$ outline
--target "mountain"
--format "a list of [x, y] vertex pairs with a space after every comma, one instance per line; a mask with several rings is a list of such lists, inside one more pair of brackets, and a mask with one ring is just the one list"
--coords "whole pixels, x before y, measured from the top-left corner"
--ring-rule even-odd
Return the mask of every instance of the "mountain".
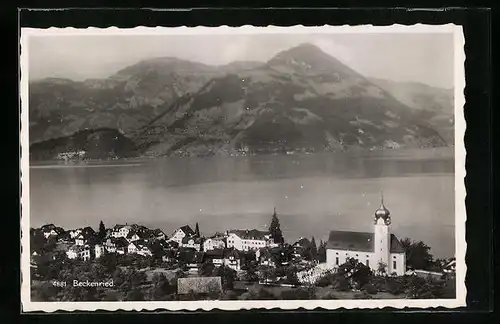
[[370, 81], [385, 90], [398, 100], [408, 106], [414, 109], [414, 112], [424, 119], [428, 120], [429, 124], [439, 131], [445, 140], [450, 144], [454, 144], [454, 90], [435, 87], [415, 82], [396, 82], [382, 79], [370, 78]]
[[197, 91], [212, 78], [239, 70], [252, 68], [263, 63], [253, 62], [236, 62], [223, 66], [216, 67], [174, 58], [165, 57], [145, 60], [121, 70], [107, 79], [90, 79], [80, 82], [76, 82], [68, 79], [50, 78], [31, 82], [29, 86], [30, 144], [54, 138], [71, 135], [76, 131], [106, 127], [116, 129], [125, 134], [136, 129], [149, 121], [180, 97], [186, 94]]
[[371, 149], [409, 147], [431, 147], [448, 145], [443, 138], [426, 119], [421, 110], [404, 103], [396, 92], [364, 77], [314, 45], [303, 44], [277, 54], [267, 62], [235, 62], [222, 66], [212, 66], [168, 57], [145, 60], [123, 69], [106, 79], [96, 79], [79, 82], [63, 79], [45, 79], [30, 84], [30, 142], [35, 143], [57, 138], [67, 138], [78, 132], [100, 129], [115, 129], [118, 134], [130, 140], [138, 154], [157, 156], [170, 155], [241, 154], [300, 151], [335, 151], [356, 148]]
[[278, 54], [264, 65], [214, 78], [208, 82], [196, 93], [182, 98], [159, 117], [136, 134], [135, 140], [146, 155], [166, 155], [177, 154], [186, 155], [229, 154], [237, 152], [262, 153], [274, 152], [340, 150], [354, 147], [374, 149], [382, 148], [443, 146], [447, 143], [425, 120], [415, 115], [412, 110], [372, 82], [313, 45], [304, 44]]
[[72, 159], [76, 157], [88, 159], [112, 159], [129, 157], [137, 155], [135, 144], [130, 139], [120, 134], [116, 129], [101, 128], [97, 129], [78, 131], [72, 135], [56, 138], [30, 145], [30, 159], [35, 160], [46, 160], [63, 159], [66, 157]]

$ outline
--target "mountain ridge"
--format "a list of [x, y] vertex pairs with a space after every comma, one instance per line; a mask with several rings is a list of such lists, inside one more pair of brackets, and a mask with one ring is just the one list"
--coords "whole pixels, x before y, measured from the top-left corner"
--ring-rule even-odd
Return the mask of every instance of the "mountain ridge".
[[[79, 130], [106, 127], [114, 128], [131, 139], [145, 154], [153, 156], [175, 154], [196, 155], [238, 152], [259, 153], [305, 149], [340, 150], [355, 146], [371, 149], [387, 147], [418, 146], [442, 146], [447, 144], [438, 132], [388, 91], [313, 45], [301, 45], [281, 52], [265, 63], [255, 62], [233, 62], [220, 67], [173, 58], [159, 58], [142, 61], [122, 69], [108, 79], [93, 79], [69, 82], [65, 79], [49, 81], [50, 86], [43, 82], [34, 84], [35, 89], [30, 89], [30, 114], [34, 112], [35, 119], [30, 121], [30, 131], [43, 141], [55, 137], [69, 136]], [[55, 127], [50, 118], [57, 120]], [[194, 146], [204, 146], [201, 150]]]

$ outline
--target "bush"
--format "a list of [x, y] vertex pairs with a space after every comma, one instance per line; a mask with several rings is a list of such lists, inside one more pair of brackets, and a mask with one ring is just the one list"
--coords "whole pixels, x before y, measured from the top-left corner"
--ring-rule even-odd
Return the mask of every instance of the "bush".
[[334, 294], [335, 293], [330, 292], [329, 292], [323, 296], [322, 299], [327, 300], [335, 300], [339, 298]]
[[372, 284], [365, 284], [364, 287], [365, 290], [368, 294], [373, 295], [377, 294], [378, 291], [377, 290]]
[[347, 291], [351, 289], [351, 287], [349, 281], [345, 278], [340, 277], [342, 278], [337, 279], [334, 286], [336, 290], [343, 291]]
[[325, 276], [323, 277], [321, 277], [316, 283], [317, 286], [320, 287], [325, 287], [331, 284], [331, 281], [329, 277]]
[[314, 294], [309, 290], [302, 288], [298, 288], [296, 289], [286, 290], [282, 291], [281, 295], [281, 299], [288, 300], [303, 300], [314, 299]]

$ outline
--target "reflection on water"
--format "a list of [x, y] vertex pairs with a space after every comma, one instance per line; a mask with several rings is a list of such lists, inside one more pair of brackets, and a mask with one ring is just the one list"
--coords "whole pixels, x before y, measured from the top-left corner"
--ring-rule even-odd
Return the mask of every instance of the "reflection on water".
[[132, 161], [108, 163], [92, 163], [90, 167], [47, 166], [31, 168], [31, 219], [33, 227], [46, 223], [56, 223], [68, 228], [87, 225], [96, 227], [101, 218], [108, 226], [123, 222], [139, 222], [149, 226], [160, 226], [168, 233], [187, 222], [199, 222], [202, 231], [206, 234], [228, 228], [266, 228], [273, 208], [277, 207], [283, 231], [289, 240], [304, 236], [325, 240], [330, 229], [370, 231], [373, 210], [378, 208], [380, 193], [383, 189], [386, 202], [393, 215], [393, 230], [397, 235], [422, 240], [431, 245], [434, 254], [452, 256], [454, 249], [454, 163], [452, 150], [440, 150], [374, 152], [359, 154], [324, 154], [312, 155], [192, 158], [174, 158], [145, 161]]

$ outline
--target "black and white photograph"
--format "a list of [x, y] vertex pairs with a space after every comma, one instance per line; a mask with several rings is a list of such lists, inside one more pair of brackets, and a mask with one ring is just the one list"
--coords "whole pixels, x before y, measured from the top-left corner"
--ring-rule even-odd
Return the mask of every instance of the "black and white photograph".
[[465, 306], [465, 164], [463, 100], [465, 58], [462, 28], [451, 25], [382, 26], [203, 27], [108, 29], [21, 29], [21, 34], [22, 258], [21, 256], [23, 310], [70, 310], [165, 309], [169, 310], [279, 308], [284, 309], [410, 307]]

